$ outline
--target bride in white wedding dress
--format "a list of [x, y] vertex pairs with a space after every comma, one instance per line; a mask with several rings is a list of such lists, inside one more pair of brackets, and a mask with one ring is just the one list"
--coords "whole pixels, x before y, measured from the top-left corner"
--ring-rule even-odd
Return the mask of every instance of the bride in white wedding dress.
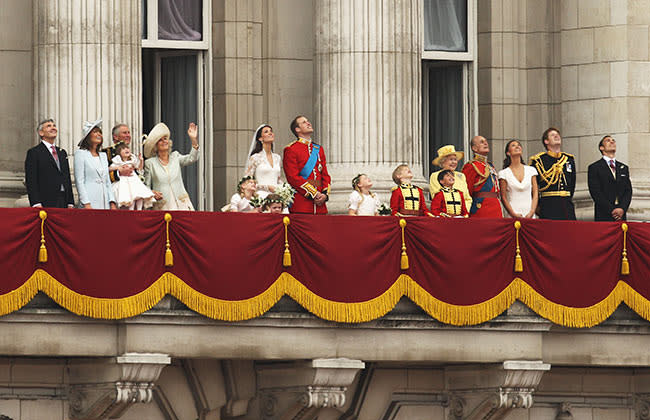
[[282, 165], [280, 155], [273, 153], [273, 144], [275, 139], [272, 127], [267, 124], [261, 124], [255, 132], [249, 153], [249, 157], [245, 172], [245, 176], [254, 176], [257, 181], [257, 195], [263, 199], [269, 194], [275, 192], [277, 187], [282, 184], [281, 177]]
[[502, 203], [507, 213], [505, 217], [522, 218], [536, 218], [535, 212], [538, 200], [537, 170], [531, 166], [525, 165], [522, 157], [523, 149], [518, 140], [510, 140], [507, 144], [505, 150], [506, 158], [504, 161], [504, 169], [499, 171], [498, 175], [500, 186]]

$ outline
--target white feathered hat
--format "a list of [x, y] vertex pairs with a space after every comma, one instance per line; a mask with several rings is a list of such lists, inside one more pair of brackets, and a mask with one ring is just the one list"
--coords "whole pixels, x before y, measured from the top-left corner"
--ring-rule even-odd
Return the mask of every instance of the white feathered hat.
[[155, 125], [147, 136], [143, 144], [143, 150], [144, 158], [150, 158], [156, 154], [155, 149], [157, 143], [162, 137], [166, 136], [170, 137], [170, 131], [166, 124], [161, 122]]
[[97, 127], [101, 128], [102, 120], [101, 118], [97, 120], [93, 122], [94, 121], [84, 121], [83, 123], [82, 134], [80, 142], [79, 141], [78, 146], [82, 146], [81, 145], [85, 139], [95, 127]]

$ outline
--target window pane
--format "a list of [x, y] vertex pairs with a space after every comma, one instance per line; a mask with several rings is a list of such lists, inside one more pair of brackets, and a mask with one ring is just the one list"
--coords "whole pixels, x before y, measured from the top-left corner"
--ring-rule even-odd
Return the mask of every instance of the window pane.
[[142, 39], [147, 39], [148, 30], [147, 23], [147, 0], [142, 0], [141, 3], [141, 20], [142, 36], [141, 34]]
[[[173, 150], [177, 150], [182, 154], [188, 154], [191, 150], [191, 141], [187, 134], [187, 129], [190, 122], [198, 122], [198, 107], [197, 55], [184, 55], [186, 56], [166, 57], [161, 58], [161, 118], [169, 127], [173, 142]], [[198, 164], [192, 164], [182, 168], [182, 173], [184, 184], [194, 206], [198, 209]]]
[[158, 0], [158, 39], [166, 40], [202, 41], [202, 34], [203, 4], [202, 0]]
[[442, 51], [467, 52], [467, 0], [424, 0], [424, 49], [427, 51]]
[[[437, 157], [437, 150], [444, 145], [454, 145], [456, 149], [460, 151], [464, 150], [463, 126], [463, 103], [462, 64], [443, 67], [429, 67], [428, 74], [423, 75], [428, 78], [428, 92], [424, 92], [429, 108], [428, 123], [429, 131], [428, 135], [429, 151], [428, 161], [429, 165], [429, 174], [439, 170], [433, 166], [432, 160]], [[462, 168], [463, 162], [459, 160], [458, 169]]]

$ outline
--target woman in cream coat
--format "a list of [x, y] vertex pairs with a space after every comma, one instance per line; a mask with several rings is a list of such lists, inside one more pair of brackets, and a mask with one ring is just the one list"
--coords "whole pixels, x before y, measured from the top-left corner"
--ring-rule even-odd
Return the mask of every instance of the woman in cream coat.
[[82, 135], [83, 139], [79, 144], [79, 150], [75, 152], [74, 159], [74, 169], [75, 181], [79, 197], [79, 201], [80, 207], [88, 209], [116, 209], [116, 203], [111, 186], [108, 168], [108, 162], [106, 153], [100, 151], [103, 140], [102, 131], [100, 127], [102, 122], [101, 119], [94, 122], [84, 122]]
[[157, 202], [154, 208], [162, 210], [195, 210], [183, 182], [181, 168], [196, 162], [199, 158], [198, 129], [195, 123], [190, 123], [187, 133], [192, 143], [192, 149], [188, 155], [183, 155], [176, 151], [171, 151], [170, 129], [163, 123], [159, 123], [151, 131], [144, 143], [144, 150], [145, 164], [144, 171], [145, 183], [153, 192]]

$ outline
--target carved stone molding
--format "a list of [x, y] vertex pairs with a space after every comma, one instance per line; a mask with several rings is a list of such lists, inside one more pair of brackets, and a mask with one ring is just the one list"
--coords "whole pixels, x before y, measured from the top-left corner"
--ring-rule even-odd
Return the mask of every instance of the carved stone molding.
[[570, 402], [565, 402], [561, 403], [559, 408], [555, 420], [573, 420], [572, 410], [572, 406]]
[[317, 359], [305, 362], [275, 363], [262, 364], [257, 366], [258, 381], [258, 389], [261, 393], [262, 413], [265, 419], [289, 419], [298, 420], [314, 415], [322, 408], [341, 408], [345, 404], [347, 387], [353, 382], [356, 374], [366, 366], [361, 360], [339, 359]]
[[[462, 409], [460, 415], [454, 416], [450, 415], [450, 419], [465, 418], [469, 420], [491, 420], [501, 419], [508, 415], [510, 411], [516, 408], [529, 409], [533, 404], [533, 394], [544, 373], [550, 369], [550, 365], [539, 361], [506, 361], [499, 365], [483, 366], [466, 366], [451, 368], [446, 371], [447, 380], [450, 391], [454, 394], [461, 394], [465, 396], [465, 400], [479, 400], [478, 404], [474, 403], [470, 413], [467, 417], [463, 417]], [[457, 397], [453, 395], [451, 401]]]
[[142, 403], [149, 403], [153, 397], [153, 388], [164, 367], [170, 364], [171, 360], [169, 356], [162, 354], [144, 354], [129, 353], [108, 361], [102, 360], [85, 361], [71, 366], [71, 387], [69, 396], [70, 412], [71, 418], [75, 420], [88, 420], [114, 418], [120, 418], [133, 404]]
[[636, 395], [634, 407], [635, 411], [635, 418], [639, 420], [650, 420], [650, 395], [645, 394], [641, 395]]

